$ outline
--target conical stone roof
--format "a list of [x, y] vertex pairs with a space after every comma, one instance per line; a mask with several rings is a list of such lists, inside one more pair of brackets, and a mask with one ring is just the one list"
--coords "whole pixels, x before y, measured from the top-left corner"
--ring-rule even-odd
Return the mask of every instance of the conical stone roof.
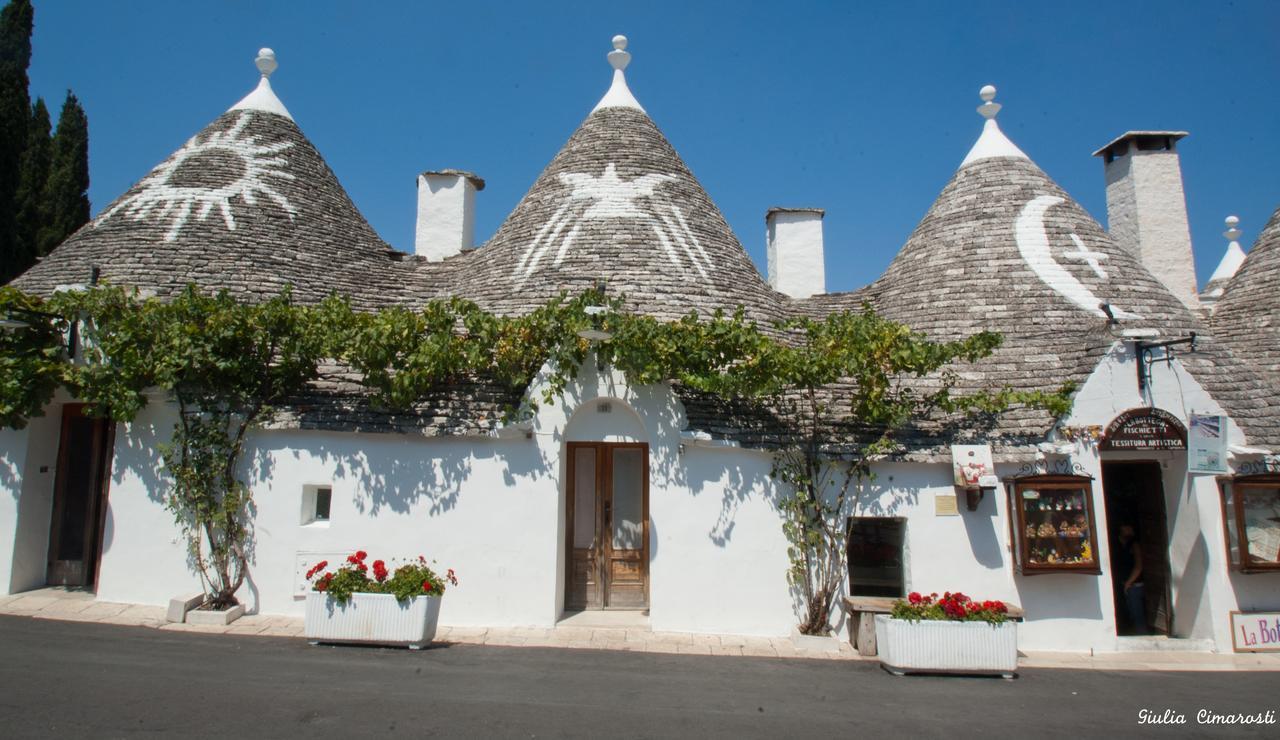
[[721, 308], [729, 313], [742, 305], [751, 317], [766, 323], [779, 318], [783, 298], [765, 283], [714, 203], [656, 125], [627, 91], [618, 60], [625, 66], [625, 38], [609, 57], [616, 67], [614, 87], [574, 133], [488, 243], [468, 257], [457, 273], [456, 292], [501, 313], [520, 313], [541, 304], [563, 290], [580, 293], [603, 278], [611, 295], [626, 295], [629, 309], [671, 320], [694, 310], [705, 314]]
[[234, 107], [217, 118], [14, 283], [19, 289], [46, 294], [62, 284], [85, 284], [96, 266], [104, 280], [169, 295], [194, 282], [206, 291], [225, 289], [243, 299], [263, 299], [292, 284], [296, 299], [312, 303], [335, 291], [349, 295], [358, 306], [390, 302], [397, 295], [390, 248], [374, 233], [325, 162], [271, 90], [267, 76], [274, 67], [274, 55], [265, 49], [258, 62], [264, 73], [258, 88]]
[[1228, 343], [1236, 354], [1263, 369], [1271, 378], [1273, 396], [1280, 392], [1280, 207], [1271, 217], [1237, 272], [1229, 281], [1216, 305], [1212, 320], [1214, 331], [1223, 341]]
[[[962, 370], [961, 389], [1000, 388], [1052, 391], [1071, 381], [1079, 386], [1093, 370], [1108, 347], [1127, 329], [1156, 329], [1165, 339], [1200, 334], [1199, 349], [1195, 354], [1179, 354], [1179, 358], [1256, 442], [1280, 441], [1280, 406], [1255, 403], [1263, 382], [1207, 334], [1205, 326], [1057, 184], [1000, 133], [984, 89], [986, 125], [984, 133], [881, 278], [862, 293], [879, 312], [939, 340], [957, 339], [984, 330], [1000, 331], [1006, 341], [993, 356]], [[1000, 418], [986, 434], [1007, 439], [1005, 446], [1042, 439], [1055, 422], [1046, 412], [1015, 411]]]

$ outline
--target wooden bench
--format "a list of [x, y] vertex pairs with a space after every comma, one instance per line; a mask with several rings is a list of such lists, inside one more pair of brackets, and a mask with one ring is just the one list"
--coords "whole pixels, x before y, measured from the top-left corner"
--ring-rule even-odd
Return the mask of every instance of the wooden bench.
[[[865, 656], [877, 656], [875, 625], [875, 615], [891, 613], [893, 603], [899, 599], [891, 597], [851, 596], [843, 598], [843, 607], [850, 619], [850, 642], [857, 649], [859, 654]], [[1024, 617], [1024, 610], [1019, 606], [1006, 602], [1009, 618], [1020, 622]]]

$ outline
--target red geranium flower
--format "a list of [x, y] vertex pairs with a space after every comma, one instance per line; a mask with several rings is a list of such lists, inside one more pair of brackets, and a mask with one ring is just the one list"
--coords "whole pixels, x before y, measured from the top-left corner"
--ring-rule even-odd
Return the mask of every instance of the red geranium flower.
[[921, 595], [917, 592], [911, 592], [908, 598], [910, 603], [914, 605], [920, 604], [923, 599]]
[[375, 578], [378, 582], [382, 582], [388, 577], [388, 571], [383, 560], [375, 560], [373, 564], [373, 571]]

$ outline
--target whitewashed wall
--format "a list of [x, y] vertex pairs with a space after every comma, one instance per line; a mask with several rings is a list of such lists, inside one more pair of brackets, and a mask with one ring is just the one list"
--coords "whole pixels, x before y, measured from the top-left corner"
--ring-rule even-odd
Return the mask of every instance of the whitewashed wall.
[[[785, 581], [787, 559], [767, 454], [696, 439], [686, 432], [682, 407], [666, 387], [629, 388], [617, 374], [590, 372], [568, 387], [562, 402], [541, 407], [531, 424], [488, 438], [452, 438], [262, 430], [250, 437], [244, 464], [256, 501], [254, 566], [241, 596], [254, 612], [301, 614], [299, 570], [323, 557], [333, 561], [358, 548], [387, 559], [425, 556], [457, 571], [462, 583], [445, 598], [441, 619], [445, 625], [552, 625], [562, 611], [565, 567], [564, 460], [565, 441], [641, 441], [650, 444], [651, 624], [655, 630], [785, 635], [796, 625], [796, 602]], [[934, 498], [954, 493], [948, 464], [884, 463], [860, 499], [858, 514], [907, 518], [907, 589], [925, 592], [959, 590], [977, 598], [999, 598], [1019, 603], [1028, 613], [1019, 638], [1024, 649], [1115, 650], [1116, 642], [1100, 463], [1105, 459], [1154, 459], [1163, 466], [1169, 529], [1176, 634], [1216, 640], [1220, 649], [1230, 649], [1226, 613], [1232, 609], [1280, 608], [1280, 575], [1232, 575], [1226, 567], [1216, 484], [1211, 476], [1186, 474], [1185, 453], [1099, 453], [1081, 441], [1068, 457], [1093, 476], [1102, 575], [1016, 575], [1011, 560], [1008, 501], [1002, 489], [968, 512], [961, 496], [959, 516], [936, 516]], [[199, 588], [178, 529], [160, 502], [165, 490], [156, 446], [171, 433], [174, 410], [155, 402], [132, 423], [118, 427], [98, 591], [103, 600], [156, 604]], [[0, 431], [0, 583], [17, 592], [43, 583], [58, 428], [58, 405], [24, 431]], [[1120, 412], [1152, 402], [1186, 421], [1188, 414], [1222, 411], [1178, 363], [1153, 365], [1153, 399], [1138, 396], [1132, 353], [1118, 343], [1080, 390], [1068, 425], [1106, 425]], [[303, 524], [303, 490], [316, 484], [333, 487], [330, 522]], [[1017, 464], [996, 466], [1001, 477], [1018, 471]], [[599, 400], [610, 400], [612, 413], [598, 413]], [[1231, 442], [1245, 441], [1233, 423]]]
[[15, 593], [43, 586], [46, 578], [50, 524], [61, 421], [61, 403], [67, 399], [59, 392], [45, 416], [35, 418], [22, 430], [0, 429], [0, 593]]
[[[372, 557], [409, 558], [422, 554], [456, 570], [462, 583], [443, 600], [442, 624], [487, 626], [552, 625], [561, 613], [564, 593], [564, 450], [566, 441], [642, 441], [650, 444], [651, 620], [654, 629], [784, 635], [796, 623], [786, 579], [785, 543], [771, 497], [768, 455], [735, 449], [705, 449], [681, 442], [682, 409], [666, 387], [629, 389], [619, 375], [582, 378], [567, 389], [562, 403], [541, 407], [528, 431], [510, 429], [499, 438], [446, 438], [267, 430], [250, 435], [243, 467], [255, 495], [255, 552], [251, 578], [239, 594], [253, 612], [301, 614], [297, 571], [323, 557], [333, 563], [355, 549], [366, 549]], [[99, 594], [105, 600], [158, 604], [199, 586], [189, 569], [179, 533], [160, 503], [163, 487], [155, 449], [173, 427], [173, 409], [156, 403], [118, 434]], [[305, 486], [332, 486], [331, 519], [326, 523], [303, 524], [302, 494]], [[599, 399], [611, 400], [612, 413], [597, 413]]]

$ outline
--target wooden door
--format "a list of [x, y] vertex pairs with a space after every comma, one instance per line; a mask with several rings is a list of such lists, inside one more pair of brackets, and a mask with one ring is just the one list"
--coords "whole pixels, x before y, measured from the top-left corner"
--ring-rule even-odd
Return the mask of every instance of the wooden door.
[[47, 584], [84, 587], [94, 585], [97, 563], [101, 550], [101, 541], [112, 446], [112, 426], [109, 421], [85, 417], [82, 404], [66, 404], [63, 408], [48, 551]]
[[568, 565], [565, 610], [600, 609], [642, 609], [648, 607], [648, 447], [642, 443], [568, 443], [567, 512], [567, 539]]

